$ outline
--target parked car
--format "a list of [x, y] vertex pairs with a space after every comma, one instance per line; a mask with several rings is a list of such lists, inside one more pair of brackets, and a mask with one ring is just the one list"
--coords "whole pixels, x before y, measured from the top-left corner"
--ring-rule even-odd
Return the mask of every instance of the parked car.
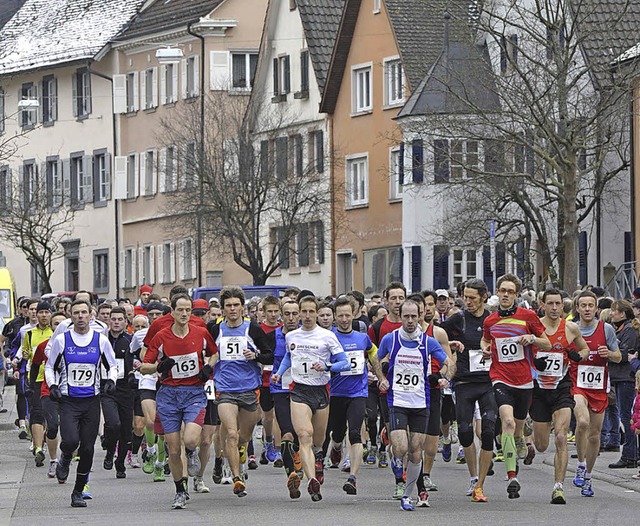
[[[269, 295], [273, 295], [279, 298], [283, 297], [285, 291], [292, 287], [288, 285], [277, 286], [266, 285], [262, 286], [241, 286], [247, 300], [253, 297], [258, 297], [263, 298]], [[204, 299], [208, 301], [214, 298], [218, 298], [219, 294], [223, 287], [200, 287], [192, 290], [192, 295], [193, 299]]]
[[3, 325], [13, 319], [16, 314], [15, 308], [16, 302], [15, 289], [15, 285], [13, 277], [9, 269], [5, 267], [0, 267], [0, 318], [4, 321]]

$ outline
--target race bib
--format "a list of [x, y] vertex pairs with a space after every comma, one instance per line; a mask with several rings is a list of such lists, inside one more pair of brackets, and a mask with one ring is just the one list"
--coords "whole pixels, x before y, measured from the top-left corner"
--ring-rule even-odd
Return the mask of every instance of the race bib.
[[213, 379], [209, 379], [205, 384], [204, 388], [206, 396], [208, 400], [215, 400], [215, 386], [214, 381]]
[[344, 376], [355, 375], [361, 375], [364, 373], [365, 365], [365, 356], [363, 351], [354, 350], [356, 351], [346, 351], [347, 358], [351, 365], [351, 370], [343, 372], [340, 374]]
[[546, 363], [547, 365], [544, 371], [540, 371], [540, 374], [545, 376], [562, 377], [563, 375], [563, 353], [551, 352], [539, 352], [536, 354], [536, 358], [546, 358]]
[[226, 361], [233, 361], [240, 360], [247, 361], [243, 354], [243, 351], [248, 348], [247, 338], [243, 336], [231, 336], [227, 337], [221, 337], [219, 349], [220, 359]]
[[287, 369], [289, 370], [285, 371], [281, 378], [281, 383], [283, 391], [284, 390], [289, 390], [292, 382], [292, 374], [291, 369]]
[[199, 370], [198, 357], [198, 353], [195, 352], [184, 355], [172, 356], [176, 363], [171, 370], [172, 377], [176, 379], [183, 379], [192, 377], [198, 374]]
[[577, 387], [584, 389], [604, 389], [604, 384], [605, 370], [604, 366], [598, 366], [578, 365], [577, 382]]
[[453, 391], [452, 391], [451, 387], [446, 387], [442, 388], [442, 394], [445, 395], [453, 395]]
[[304, 357], [296, 356], [294, 355], [292, 358], [292, 371], [299, 377], [303, 379], [317, 378], [319, 376], [323, 375], [323, 372], [319, 372], [312, 368], [313, 361], [309, 360], [305, 360]]
[[495, 342], [498, 356], [498, 361], [505, 363], [516, 362], [524, 359], [524, 347], [520, 344], [518, 342], [519, 337], [512, 337], [508, 338], [496, 338]]
[[72, 387], [89, 387], [94, 385], [95, 381], [96, 368], [94, 364], [80, 363], [71, 363], [68, 367], [68, 385]]
[[[125, 373], [124, 358], [116, 358], [117, 379], [123, 379]], [[107, 370], [104, 365], [101, 365], [101, 375], [103, 380], [108, 379], [108, 374]]]
[[488, 372], [490, 368], [491, 364], [491, 357], [485, 358], [481, 349], [471, 349], [468, 351], [469, 359], [469, 364], [470, 372]]
[[393, 385], [393, 389], [409, 393], [424, 393], [424, 371], [420, 368], [402, 368], [404, 369], [394, 371]]
[[263, 371], [265, 371], [269, 372], [273, 371], [273, 365], [263, 365]]

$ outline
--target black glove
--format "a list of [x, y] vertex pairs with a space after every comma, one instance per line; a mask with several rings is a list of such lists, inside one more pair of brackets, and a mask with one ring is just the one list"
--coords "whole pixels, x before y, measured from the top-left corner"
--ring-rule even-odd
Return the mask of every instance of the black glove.
[[439, 381], [442, 377], [441, 373], [439, 371], [438, 373], [434, 373], [428, 376], [428, 378], [429, 384], [431, 388], [435, 388], [438, 385]]
[[133, 372], [128, 377], [128, 383], [129, 387], [133, 390], [138, 389], [138, 380]]
[[547, 367], [547, 358], [545, 357], [538, 357], [540, 358], [535, 358], [533, 362], [535, 367], [538, 371], [545, 371]]
[[572, 349], [567, 351], [567, 355], [569, 359], [575, 362], [579, 362], [582, 361], [582, 357], [578, 351]]
[[114, 381], [110, 379], [108, 379], [107, 381], [106, 379], [103, 389], [103, 393], [109, 395], [115, 393], [116, 389], [116, 386]]
[[157, 368], [157, 372], [163, 374], [164, 374], [168, 373], [175, 364], [176, 363], [174, 359], [165, 357], [158, 363]]
[[203, 381], [203, 382], [207, 382], [210, 378], [213, 371], [213, 369], [210, 364], [205, 364], [198, 374], [199, 379]]
[[49, 387], [50, 393], [50, 399], [54, 401], [60, 401], [62, 398], [62, 394], [60, 390], [58, 385], [52, 385]]
[[385, 362], [387, 361], [381, 363], [381, 369], [383, 374], [386, 375], [388, 374], [389, 368], [389, 362]]

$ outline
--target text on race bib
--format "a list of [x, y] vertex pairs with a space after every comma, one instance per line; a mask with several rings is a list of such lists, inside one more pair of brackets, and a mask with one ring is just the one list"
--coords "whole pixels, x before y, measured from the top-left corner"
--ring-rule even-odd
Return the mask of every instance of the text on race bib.
[[577, 380], [576, 384], [578, 388], [587, 389], [604, 389], [605, 371], [605, 366], [596, 366], [578, 365]]
[[471, 349], [468, 351], [469, 359], [469, 364], [470, 372], [488, 372], [490, 368], [491, 364], [491, 357], [485, 358], [481, 349]]
[[357, 350], [352, 351], [346, 351], [347, 358], [350, 363], [351, 367], [349, 371], [342, 372], [341, 375], [345, 376], [356, 375], [363, 375], [365, 368], [365, 355], [363, 351]]
[[68, 385], [74, 387], [87, 387], [94, 386], [96, 369], [94, 364], [78, 363], [71, 363], [68, 367]]
[[540, 371], [540, 374], [545, 376], [562, 377], [563, 375], [563, 357], [564, 359], [563, 353], [553, 352], [539, 352], [536, 354], [536, 358], [546, 358], [546, 367], [544, 371]]
[[198, 353], [194, 352], [184, 355], [171, 356], [176, 362], [171, 371], [172, 377], [176, 379], [183, 379], [195, 376], [199, 373]]
[[316, 371], [312, 366], [314, 362], [308, 359], [306, 359], [302, 356], [294, 355], [292, 358], [292, 372], [297, 376], [304, 379], [315, 378], [319, 376], [323, 375], [323, 372]]
[[507, 338], [496, 338], [495, 342], [497, 351], [498, 359], [499, 362], [507, 363], [519, 361], [524, 359], [524, 347], [518, 343], [518, 337], [511, 337]]
[[215, 392], [215, 386], [214, 381], [213, 379], [209, 379], [205, 384], [204, 388], [206, 396], [208, 400], [214, 400], [216, 399]]
[[409, 393], [417, 393], [424, 392], [424, 373], [423, 369], [406, 367], [401, 369], [396, 368], [394, 371], [393, 384], [393, 389]]
[[225, 361], [246, 360], [244, 356], [243, 351], [248, 348], [248, 342], [246, 336], [227, 336], [220, 338], [220, 345], [219, 347], [220, 359]]

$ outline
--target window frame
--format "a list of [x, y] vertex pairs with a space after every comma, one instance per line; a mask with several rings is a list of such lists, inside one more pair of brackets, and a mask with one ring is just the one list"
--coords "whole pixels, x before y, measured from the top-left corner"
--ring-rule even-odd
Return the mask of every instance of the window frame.
[[[34, 129], [38, 121], [38, 108], [26, 108], [20, 110], [20, 127], [24, 130], [29, 130]], [[21, 85], [21, 100], [37, 100], [37, 85], [32, 82], [26, 82]], [[32, 118], [28, 117], [32, 116]]]
[[47, 75], [42, 78], [42, 91], [41, 95], [42, 109], [41, 113], [43, 126], [53, 126], [58, 117], [57, 114], [57, 80], [54, 75]]
[[[371, 113], [373, 109], [373, 62], [369, 62], [351, 66], [351, 96], [352, 100], [351, 111], [351, 116], [357, 116]], [[365, 78], [368, 78], [368, 87], [363, 85]]]
[[[352, 154], [345, 157], [345, 164], [346, 198], [346, 209], [367, 207], [369, 203], [369, 190], [368, 171], [369, 155], [367, 151], [362, 153]], [[354, 198], [354, 184], [357, 184], [357, 198]], [[360, 166], [357, 175], [353, 173], [355, 166]], [[354, 174], [358, 181], [354, 180]]]
[[[398, 145], [389, 148], [389, 201], [394, 202], [402, 201], [403, 191], [403, 175], [401, 172], [403, 165], [401, 158], [403, 154], [403, 149]], [[393, 159], [397, 154], [397, 161]]]
[[92, 111], [91, 88], [91, 74], [86, 67], [76, 69], [74, 78], [75, 84], [75, 96], [74, 105], [75, 115], [77, 120], [83, 120], [88, 118]]
[[[403, 104], [406, 100], [405, 75], [400, 56], [394, 56], [383, 58], [383, 82], [384, 104], [383, 108], [394, 108]], [[398, 87], [394, 84], [399, 81], [400, 83], [400, 98], [392, 98], [392, 92]]]
[[[250, 92], [253, 88], [257, 69], [258, 51], [252, 50], [235, 50], [229, 52], [230, 58], [229, 62], [231, 71], [230, 78], [231, 79], [230, 86], [230, 90], [236, 92]], [[234, 59], [237, 56], [242, 56], [244, 60], [245, 86], [236, 86], [235, 76]], [[255, 62], [252, 76], [251, 57], [255, 55]]]
[[[109, 281], [110, 277], [109, 268], [109, 249], [98, 249], [93, 251], [93, 290], [97, 293], [109, 293]], [[100, 261], [102, 258], [106, 259], [103, 266], [101, 266]]]

